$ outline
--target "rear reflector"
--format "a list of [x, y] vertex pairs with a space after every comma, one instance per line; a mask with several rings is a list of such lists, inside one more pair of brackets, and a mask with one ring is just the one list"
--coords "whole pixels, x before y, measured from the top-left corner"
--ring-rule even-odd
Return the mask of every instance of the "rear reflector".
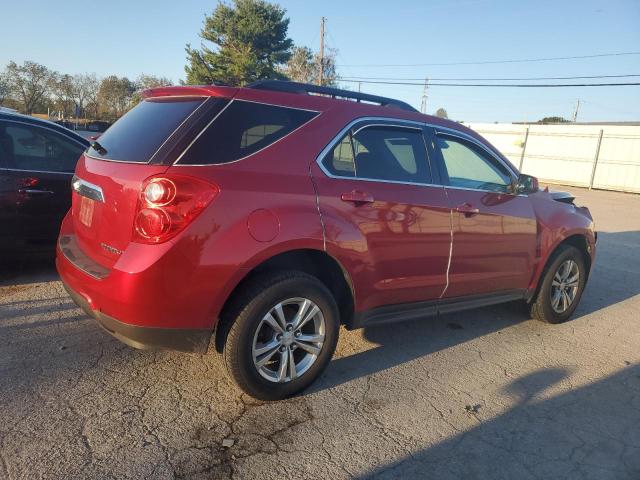
[[183, 176], [151, 177], [143, 183], [138, 200], [134, 223], [133, 242], [155, 244], [167, 241], [181, 231], [203, 211], [207, 206], [219, 193], [219, 187], [215, 185], [196, 178]]

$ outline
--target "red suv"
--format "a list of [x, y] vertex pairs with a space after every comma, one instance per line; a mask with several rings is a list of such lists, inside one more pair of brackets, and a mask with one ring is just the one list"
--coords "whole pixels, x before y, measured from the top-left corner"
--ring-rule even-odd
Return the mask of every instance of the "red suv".
[[210, 86], [147, 89], [143, 101], [108, 129], [80, 158], [72, 184], [72, 208], [63, 221], [58, 243], [56, 266], [72, 298], [114, 336], [131, 346], [198, 352], [214, 349], [221, 353], [230, 376], [250, 395], [263, 399], [284, 398], [308, 386], [327, 365], [335, 349], [340, 325], [351, 329], [516, 300], [529, 302], [533, 316], [551, 323], [566, 321], [576, 308], [594, 260], [596, 236], [588, 209], [575, 206], [571, 197], [539, 190], [535, 178], [522, 174], [481, 136], [457, 123], [420, 114], [407, 104], [393, 99], [291, 82], [262, 81], [245, 88]]

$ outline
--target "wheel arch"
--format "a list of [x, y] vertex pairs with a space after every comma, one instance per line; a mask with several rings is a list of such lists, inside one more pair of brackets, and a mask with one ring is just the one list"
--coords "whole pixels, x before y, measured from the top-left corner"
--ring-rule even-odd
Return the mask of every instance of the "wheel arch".
[[246, 270], [227, 297], [220, 311], [219, 318], [214, 334], [214, 344], [217, 352], [221, 353], [224, 347], [225, 336], [234, 319], [229, 314], [242, 291], [248, 283], [258, 276], [266, 273], [291, 270], [304, 272], [317, 278], [327, 287], [334, 297], [339, 310], [341, 324], [350, 325], [354, 314], [355, 297], [353, 285], [349, 274], [339, 261], [324, 251], [312, 248], [299, 248], [278, 253], [258, 262]]
[[556, 242], [556, 244], [549, 249], [549, 252], [544, 261], [543, 267], [538, 274], [528, 299], [530, 301], [536, 298], [542, 282], [549, 266], [562, 246], [569, 245], [575, 247], [582, 255], [585, 265], [588, 279], [593, 261], [591, 253], [591, 247], [586, 232], [573, 232]]

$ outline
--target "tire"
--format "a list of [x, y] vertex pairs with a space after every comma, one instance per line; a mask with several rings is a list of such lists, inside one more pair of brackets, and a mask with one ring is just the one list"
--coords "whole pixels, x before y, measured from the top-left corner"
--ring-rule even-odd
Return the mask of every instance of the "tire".
[[[289, 397], [307, 388], [325, 369], [335, 350], [339, 333], [339, 314], [334, 298], [324, 284], [314, 277], [303, 272], [286, 271], [260, 275], [249, 281], [236, 298], [225, 319], [228, 328], [224, 342], [222, 356], [229, 377], [248, 395], [261, 400], [277, 400]], [[306, 305], [306, 314], [300, 321], [313, 314], [299, 330], [288, 329], [296, 323], [296, 319]], [[322, 342], [312, 342], [305, 339], [319, 339], [323, 337]], [[267, 353], [256, 355], [265, 348]], [[267, 362], [262, 366], [257, 365], [263, 361]], [[274, 353], [272, 347], [279, 345]], [[294, 367], [289, 367], [292, 358]]]
[[[577, 248], [567, 245], [561, 245], [553, 255], [543, 274], [537, 294], [530, 306], [530, 312], [533, 318], [552, 324], [563, 323], [569, 319], [577, 307], [586, 283], [587, 272], [583, 255]], [[561, 282], [560, 281], [570, 264], [571, 273]], [[563, 294], [558, 295], [558, 290], [565, 290], [567, 294], [566, 298]], [[577, 282], [571, 281], [574, 277], [576, 272], [578, 276]], [[570, 286], [575, 283], [575, 290], [572, 297], [570, 293], [574, 289]], [[569, 304], [565, 303], [565, 298]]]

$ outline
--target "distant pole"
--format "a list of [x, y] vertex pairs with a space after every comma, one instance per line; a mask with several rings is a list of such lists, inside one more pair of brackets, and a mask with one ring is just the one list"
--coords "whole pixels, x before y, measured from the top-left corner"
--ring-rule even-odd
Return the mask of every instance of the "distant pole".
[[573, 123], [576, 123], [579, 111], [580, 103], [580, 99], [578, 99], [576, 103], [576, 105], [573, 116]]
[[526, 129], [524, 141], [523, 143], [521, 155], [519, 167], [519, 171], [522, 172], [523, 163], [525, 155], [526, 148], [528, 140], [529, 132], [529, 127], [526, 128]]
[[422, 113], [425, 114], [427, 113], [427, 109], [428, 89], [428, 83], [429, 79], [425, 78], [423, 93], [422, 97], [421, 110]]
[[362, 82], [358, 82], [358, 91], [360, 94], [361, 90], [361, 86]]
[[324, 62], [324, 54], [325, 32], [325, 17], [321, 17], [320, 30], [320, 41], [319, 60], [319, 64], [318, 85], [323, 86]]
[[599, 135], [596, 148], [592, 169], [591, 177], [589, 187], [590, 191], [592, 189], [595, 177], [598, 160], [603, 136], [603, 129], [601, 129]]

